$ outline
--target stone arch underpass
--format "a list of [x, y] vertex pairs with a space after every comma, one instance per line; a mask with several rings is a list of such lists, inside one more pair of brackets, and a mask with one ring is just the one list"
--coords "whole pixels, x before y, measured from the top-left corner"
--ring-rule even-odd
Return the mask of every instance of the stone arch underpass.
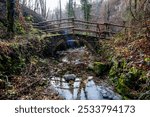
[[[65, 50], [66, 49], [70, 48], [74, 48], [82, 46], [86, 46], [89, 50], [90, 51], [93, 53], [96, 53], [99, 47], [99, 41], [98, 37], [90, 36], [82, 35], [78, 34], [72, 35], [74, 34], [70, 34], [66, 35], [60, 35], [45, 37], [46, 40], [48, 40], [47, 46], [45, 51], [47, 51], [46, 53], [53, 56], [55, 55], [57, 51]], [[68, 37], [72, 38], [68, 41]]]

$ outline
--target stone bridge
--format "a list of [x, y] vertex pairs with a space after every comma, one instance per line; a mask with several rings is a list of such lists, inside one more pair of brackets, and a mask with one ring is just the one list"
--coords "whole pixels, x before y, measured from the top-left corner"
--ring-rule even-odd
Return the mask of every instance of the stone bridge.
[[106, 23], [97, 23], [79, 20], [72, 18], [67, 18], [69, 19], [64, 19], [58, 20], [48, 21], [36, 23], [33, 23], [33, 27], [36, 28], [37, 28], [47, 33], [52, 35], [50, 36], [45, 37], [45, 39], [49, 39], [50, 41], [49, 47], [48, 50], [51, 51], [52, 56], [58, 50], [62, 50], [66, 48], [73, 47], [77, 47], [81, 45], [83, 45], [87, 46], [87, 48], [94, 53], [98, 50], [99, 46], [99, 39], [107, 39], [111, 37], [115, 34], [119, 32], [115, 31], [114, 32], [114, 27], [117, 27], [122, 30], [123, 29], [127, 30], [126, 29], [126, 27], [124, 26], [114, 24]]

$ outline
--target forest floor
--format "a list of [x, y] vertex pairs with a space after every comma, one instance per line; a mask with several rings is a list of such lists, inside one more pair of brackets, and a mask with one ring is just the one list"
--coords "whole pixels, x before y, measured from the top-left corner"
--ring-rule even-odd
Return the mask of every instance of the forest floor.
[[[103, 50], [100, 50], [101, 57], [101, 61], [108, 62], [113, 62], [114, 64], [110, 71], [109, 72], [109, 77], [115, 86], [117, 91], [118, 92], [127, 99], [150, 99], [150, 41], [148, 37], [142, 36], [140, 35], [139, 37], [133, 36], [129, 38], [127, 38], [127, 36], [123, 34], [119, 34], [114, 37], [114, 38], [109, 40], [105, 40], [101, 41], [102, 49]], [[117, 79], [117, 82], [114, 80]]]

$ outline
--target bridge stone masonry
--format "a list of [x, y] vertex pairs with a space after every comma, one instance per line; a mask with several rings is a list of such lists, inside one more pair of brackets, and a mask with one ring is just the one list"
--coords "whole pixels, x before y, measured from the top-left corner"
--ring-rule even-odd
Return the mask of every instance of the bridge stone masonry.
[[96, 37], [89, 36], [77, 34], [74, 35], [70, 34], [69, 34], [67, 35], [70, 39], [71, 37], [71, 40], [67, 40], [67, 39], [66, 35], [59, 35], [53, 36], [51, 36], [45, 37], [45, 40], [47, 40], [47, 45], [46, 43], [44, 54], [45, 52], [46, 56], [53, 55], [51, 56], [55, 56], [57, 51], [65, 50], [69, 48], [75, 48], [80, 47], [85, 45], [94, 55], [98, 49], [99, 45], [98, 42], [98, 38]]
[[[45, 34], [52, 34], [49, 36], [47, 36], [44, 38], [49, 40], [49, 42], [46, 49], [46, 54], [54, 56], [53, 55], [59, 50], [63, 50], [70, 47], [73, 48], [78, 47], [82, 45], [85, 45], [88, 49], [94, 53], [96, 53], [99, 48], [99, 40], [102, 39], [109, 39], [115, 35], [117, 33], [123, 30], [123, 28], [126, 34], [126, 28], [129, 28], [124, 25], [119, 25], [108, 23], [95, 23], [86, 21], [78, 20], [73, 18], [70, 18], [66, 19], [56, 20], [50, 21], [46, 21], [37, 23], [33, 23], [33, 27], [41, 30], [45, 32], [47, 33]], [[115, 27], [117, 27], [117, 29], [118, 30], [117, 32]]]

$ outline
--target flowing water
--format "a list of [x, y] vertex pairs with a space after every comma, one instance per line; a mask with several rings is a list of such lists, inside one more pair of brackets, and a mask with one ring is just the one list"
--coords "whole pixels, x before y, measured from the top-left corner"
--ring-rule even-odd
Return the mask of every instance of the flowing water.
[[[94, 57], [85, 49], [87, 48], [81, 47], [83, 48], [72, 49], [62, 52], [58, 53], [61, 54], [63, 56], [60, 60], [60, 62], [57, 67], [56, 73], [54, 73], [58, 75], [55, 75], [51, 76], [50, 80], [51, 86], [56, 91], [63, 97], [67, 100], [101, 100], [105, 99], [110, 100], [117, 100], [121, 99], [121, 96], [113, 91], [113, 88], [105, 83], [101, 80], [101, 83], [96, 83], [96, 76], [93, 74], [87, 71], [87, 67], [94, 61]], [[59, 75], [57, 74], [62, 73]]]

